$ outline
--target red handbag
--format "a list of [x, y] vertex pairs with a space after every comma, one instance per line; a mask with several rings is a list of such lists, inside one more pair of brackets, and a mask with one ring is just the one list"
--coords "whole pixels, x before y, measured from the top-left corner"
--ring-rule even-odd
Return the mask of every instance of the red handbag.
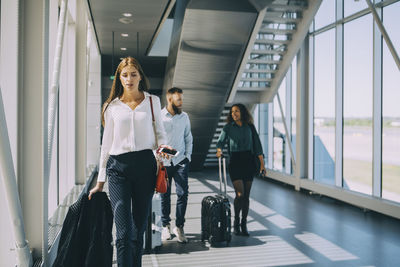
[[165, 193], [167, 192], [168, 184], [168, 175], [165, 166], [160, 162], [159, 161], [158, 168], [155, 191], [159, 193]]
[[[158, 193], [165, 193], [167, 192], [168, 184], [168, 175], [165, 167], [161, 161], [157, 159], [157, 165], [156, 182], [155, 191]], [[158, 146], [158, 140], [156, 130], [155, 120], [154, 116], [152, 100], [151, 96], [149, 97], [150, 101], [152, 116], [152, 120], [154, 133], [156, 140], [157, 148]]]

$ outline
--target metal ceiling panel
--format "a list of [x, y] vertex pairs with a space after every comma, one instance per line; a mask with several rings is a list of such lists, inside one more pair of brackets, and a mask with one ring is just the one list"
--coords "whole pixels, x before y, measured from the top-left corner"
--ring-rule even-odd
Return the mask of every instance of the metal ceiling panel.
[[[112, 55], [112, 33], [114, 30], [114, 52], [116, 58], [128, 56], [129, 55], [138, 57], [139, 59], [144, 57], [146, 50], [150, 43], [153, 35], [170, 0], [116, 0], [112, 1], [108, 0], [88, 0], [93, 18], [102, 55]], [[132, 19], [132, 23], [128, 24], [121, 23], [118, 19], [124, 18], [123, 13], [130, 13], [133, 15], [127, 19]], [[122, 37], [120, 33], [128, 33], [129, 37]], [[137, 36], [139, 32], [139, 48], [137, 45]], [[119, 50], [122, 46], [128, 49], [125, 51]], [[139, 54], [136, 53], [139, 49]]]

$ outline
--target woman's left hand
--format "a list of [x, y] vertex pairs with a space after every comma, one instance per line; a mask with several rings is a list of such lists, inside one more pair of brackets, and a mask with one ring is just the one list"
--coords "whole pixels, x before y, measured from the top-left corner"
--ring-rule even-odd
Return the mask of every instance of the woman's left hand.
[[95, 194], [97, 192], [102, 192], [103, 190], [104, 182], [97, 182], [96, 186], [90, 190], [88, 197], [89, 200], [91, 200], [93, 194]]
[[266, 174], [266, 170], [264, 165], [261, 165], [260, 170], [260, 174], [263, 176], [267, 175]]
[[263, 155], [259, 155], [260, 165], [260, 173], [263, 177], [264, 176], [266, 175], [266, 171], [264, 162]]

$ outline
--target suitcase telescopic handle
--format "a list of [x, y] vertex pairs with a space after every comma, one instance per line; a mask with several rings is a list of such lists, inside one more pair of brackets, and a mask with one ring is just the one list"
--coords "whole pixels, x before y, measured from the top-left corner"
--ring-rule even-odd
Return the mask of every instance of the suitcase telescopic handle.
[[[222, 154], [222, 156], [218, 158], [219, 166], [219, 177], [220, 187], [220, 191], [221, 195], [223, 193], [222, 188], [222, 179], [224, 178], [224, 191], [225, 197], [227, 194], [227, 184], [226, 167], [226, 160], [224, 156]], [[222, 165], [221, 163], [222, 160]], [[223, 175], [223, 178], [222, 177]]]

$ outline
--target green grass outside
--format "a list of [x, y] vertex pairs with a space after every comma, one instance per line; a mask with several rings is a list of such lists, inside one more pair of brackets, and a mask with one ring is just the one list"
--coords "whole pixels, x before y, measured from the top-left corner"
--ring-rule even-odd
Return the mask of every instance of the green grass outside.
[[[349, 159], [344, 159], [343, 165], [344, 171], [344, 175], [351, 174], [344, 177], [347, 178], [345, 179], [364, 184], [367, 186], [372, 187], [372, 163], [364, 161]], [[384, 164], [382, 171], [382, 184], [383, 190], [395, 193], [400, 195], [400, 166]]]

